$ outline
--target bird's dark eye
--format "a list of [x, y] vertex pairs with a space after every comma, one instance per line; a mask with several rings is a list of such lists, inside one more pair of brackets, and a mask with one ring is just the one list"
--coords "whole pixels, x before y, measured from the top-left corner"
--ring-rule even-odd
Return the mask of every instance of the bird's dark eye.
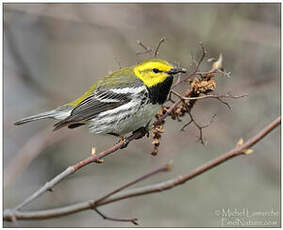
[[152, 71], [155, 73], [161, 72], [159, 69], [155, 68], [154, 67]]

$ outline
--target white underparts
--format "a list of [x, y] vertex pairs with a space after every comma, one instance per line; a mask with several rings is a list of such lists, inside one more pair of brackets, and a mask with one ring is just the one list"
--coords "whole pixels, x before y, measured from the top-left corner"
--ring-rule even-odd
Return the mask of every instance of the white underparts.
[[[132, 131], [136, 130], [141, 127], [145, 127], [149, 121], [151, 121], [154, 116], [160, 107], [159, 103], [154, 105], [146, 101], [143, 102], [142, 97], [133, 94], [133, 99], [129, 102], [123, 105], [111, 110], [103, 112], [93, 119], [88, 122], [88, 127], [91, 133], [95, 133], [95, 134], [99, 133], [103, 134], [110, 133], [115, 133], [121, 135], [128, 133]], [[138, 87], [137, 90], [138, 93]]]

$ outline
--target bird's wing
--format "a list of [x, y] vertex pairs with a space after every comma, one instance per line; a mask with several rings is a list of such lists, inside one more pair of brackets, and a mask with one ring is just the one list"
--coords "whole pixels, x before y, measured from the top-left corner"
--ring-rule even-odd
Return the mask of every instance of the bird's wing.
[[82, 123], [95, 117], [99, 114], [105, 111], [110, 110], [127, 103], [132, 99], [130, 94], [118, 94], [111, 91], [96, 91], [94, 94], [88, 97], [84, 100], [76, 107], [72, 110], [71, 114], [65, 119], [59, 122], [54, 125], [55, 126], [54, 130], [56, 130], [65, 126], [73, 125], [77, 123]]
[[[102, 112], [110, 110], [118, 107], [129, 102], [133, 99], [133, 95], [140, 90], [145, 90], [146, 88], [139, 79], [135, 79], [129, 82], [129, 76], [124, 77], [122, 76], [112, 76], [112, 81], [105, 81], [105, 78], [104, 78], [97, 82], [98, 85], [95, 91], [89, 96], [80, 102], [72, 111], [70, 115], [65, 119], [55, 124], [54, 130], [56, 130], [66, 126], [76, 127], [91, 119], [92, 119]], [[118, 81], [118, 87], [114, 88], [111, 84], [113, 84], [113, 80]]]

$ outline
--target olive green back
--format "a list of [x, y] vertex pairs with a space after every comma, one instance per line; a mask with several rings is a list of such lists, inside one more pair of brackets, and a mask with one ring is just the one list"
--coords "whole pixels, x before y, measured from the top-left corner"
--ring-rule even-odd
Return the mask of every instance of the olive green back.
[[95, 90], [100, 90], [114, 88], [120, 88], [131, 87], [135, 86], [136, 87], [143, 84], [141, 80], [135, 76], [133, 70], [133, 66], [129, 67], [123, 68], [104, 77], [94, 83], [82, 96], [75, 100], [67, 104], [68, 105], [74, 107], [75, 107], [79, 104], [89, 96], [94, 93]]

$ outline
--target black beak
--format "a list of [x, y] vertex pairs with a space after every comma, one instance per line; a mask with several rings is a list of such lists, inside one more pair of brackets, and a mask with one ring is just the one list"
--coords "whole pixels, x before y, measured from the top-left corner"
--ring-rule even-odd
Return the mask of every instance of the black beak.
[[171, 75], [177, 74], [180, 73], [185, 73], [188, 71], [184, 68], [180, 67], [174, 67], [170, 69], [167, 73]]

